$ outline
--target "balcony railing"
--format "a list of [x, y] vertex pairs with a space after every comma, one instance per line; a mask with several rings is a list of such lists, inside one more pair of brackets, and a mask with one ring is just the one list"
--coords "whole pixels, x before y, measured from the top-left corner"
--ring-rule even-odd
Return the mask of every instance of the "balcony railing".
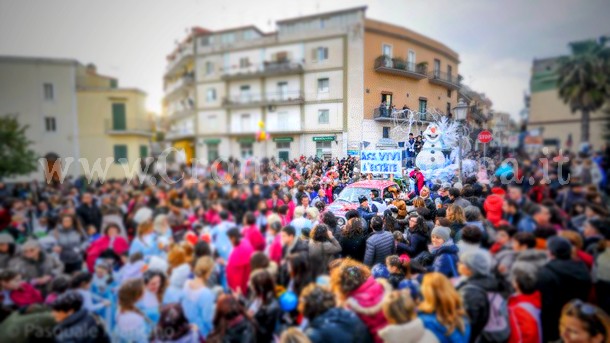
[[408, 77], [419, 80], [427, 77], [427, 69], [425, 64], [418, 64], [411, 62], [407, 62], [399, 58], [391, 58], [388, 56], [383, 55], [376, 58], [375, 63], [375, 70], [379, 72], [403, 76]]
[[168, 64], [166, 68], [166, 73], [174, 72], [179, 69], [175, 68], [183, 63], [183, 61], [194, 56], [194, 52], [193, 45], [188, 43], [183, 45], [180, 50], [176, 53], [174, 57]]
[[[404, 122], [408, 122], [409, 118], [408, 113], [399, 111], [395, 112], [390, 112], [390, 109], [375, 108], [373, 112], [373, 120], [380, 122], [391, 122], [395, 121]], [[430, 115], [426, 113], [416, 113], [413, 119], [417, 122], [431, 122], [435, 119]]]
[[121, 135], [152, 136], [152, 123], [148, 121], [141, 121], [134, 123], [128, 123], [124, 125], [115, 123], [110, 119], [105, 119], [105, 133], [109, 135]]
[[280, 62], [265, 62], [261, 64], [253, 65], [252, 64], [244, 67], [233, 67], [222, 69], [223, 74], [222, 78], [226, 80], [233, 80], [251, 78], [266, 76], [299, 73], [303, 73], [303, 66], [301, 62], [282, 61]]
[[191, 73], [186, 73], [176, 81], [170, 84], [165, 87], [165, 94], [166, 98], [168, 96], [177, 90], [183, 87], [193, 85], [195, 80], [194, 73], [195, 72], [189, 72]]
[[428, 76], [431, 83], [437, 84], [452, 89], [460, 89], [461, 79], [460, 75], [449, 74], [444, 72], [436, 71], [432, 71]]
[[304, 102], [304, 95], [302, 91], [288, 91], [286, 92], [274, 92], [261, 94], [261, 93], [244, 94], [227, 97], [223, 99], [223, 106], [234, 107], [253, 106], [251, 105], [259, 106], [293, 104], [300, 104]]
[[165, 135], [165, 139], [168, 140], [174, 140], [191, 137], [195, 135], [195, 131], [193, 127], [178, 127], [180, 128], [172, 127]]

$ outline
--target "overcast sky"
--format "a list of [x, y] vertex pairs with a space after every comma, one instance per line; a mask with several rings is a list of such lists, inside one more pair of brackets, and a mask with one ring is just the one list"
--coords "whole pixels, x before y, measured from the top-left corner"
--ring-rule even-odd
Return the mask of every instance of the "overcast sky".
[[369, 1], [355, 0], [312, 1], [308, 0], [205, 0], [102, 0], [94, 1], [72, 0], [0, 0], [0, 55], [14, 55], [74, 58], [83, 63], [95, 63], [100, 73], [118, 77], [121, 86], [139, 88], [148, 93], [147, 108], [159, 113], [163, 94], [162, 78], [166, 63], [165, 57], [173, 49], [175, 41], [184, 37], [188, 27], [199, 26], [215, 30], [255, 23], [264, 33], [274, 30], [275, 20], [364, 5], [368, 6], [367, 17], [404, 26], [440, 41], [459, 53], [461, 62], [458, 72], [465, 77], [465, 83], [477, 91], [486, 93], [492, 99], [495, 111], [506, 111], [516, 117], [523, 106], [523, 93], [528, 90], [529, 73], [533, 59], [568, 53], [567, 42], [610, 34], [610, 0], [518, 0], [502, 1], [474, 0], [373, 0]]

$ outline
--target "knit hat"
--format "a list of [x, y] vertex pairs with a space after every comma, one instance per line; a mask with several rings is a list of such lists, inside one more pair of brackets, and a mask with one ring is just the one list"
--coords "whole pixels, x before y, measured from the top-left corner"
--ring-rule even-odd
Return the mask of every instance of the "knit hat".
[[26, 250], [31, 249], [40, 248], [40, 243], [37, 241], [33, 239], [28, 239], [22, 246], [22, 250]]
[[445, 191], [449, 189], [450, 187], [451, 189], [451, 184], [447, 182], [446, 182], [442, 184], [441, 189], [445, 190]]
[[449, 241], [451, 232], [449, 228], [441, 226], [438, 226], [433, 229], [430, 236], [436, 236], [441, 238], [445, 242]]
[[8, 244], [12, 244], [15, 242], [13, 237], [9, 234], [5, 233], [1, 233], [3, 234], [0, 234], [0, 244], [4, 243]]
[[372, 267], [371, 272], [374, 278], [383, 278], [387, 279], [388, 278], [390, 273], [385, 264], [381, 263], [378, 263]]
[[565, 238], [557, 236], [553, 236], [547, 240], [547, 248], [554, 257], [562, 260], [566, 260], [571, 258], [572, 248], [570, 241]]
[[134, 216], [133, 220], [138, 224], [144, 223], [145, 222], [151, 220], [153, 216], [153, 212], [150, 208], [146, 207], [141, 207], [143, 208], [138, 209]]
[[361, 204], [366, 201], [368, 201], [367, 197], [363, 195], [360, 195], [358, 198], [359, 203]]
[[476, 275], [486, 275], [490, 274], [491, 266], [491, 259], [486, 254], [484, 250], [478, 249], [465, 252], [460, 256], [460, 262], [462, 263], [471, 271]]

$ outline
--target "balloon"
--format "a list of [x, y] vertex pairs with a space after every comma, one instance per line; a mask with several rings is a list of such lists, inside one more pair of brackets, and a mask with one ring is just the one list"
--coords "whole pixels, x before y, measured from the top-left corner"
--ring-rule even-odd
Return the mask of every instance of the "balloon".
[[258, 123], [258, 127], [262, 129], [264, 128], [264, 122], [261, 120], [259, 120]]
[[294, 292], [292, 291], [286, 291], [279, 297], [279, 301], [280, 307], [284, 312], [290, 312], [296, 309], [297, 307], [298, 302], [298, 298]]

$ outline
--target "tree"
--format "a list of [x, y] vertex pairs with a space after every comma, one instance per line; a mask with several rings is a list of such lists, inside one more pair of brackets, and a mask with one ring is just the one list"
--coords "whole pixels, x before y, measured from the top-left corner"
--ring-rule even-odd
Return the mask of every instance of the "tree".
[[610, 49], [605, 46], [606, 38], [602, 37], [599, 41], [588, 41], [571, 44], [573, 52], [570, 56], [559, 58], [558, 77], [559, 95], [565, 103], [570, 105], [572, 112], [581, 111], [581, 142], [589, 142], [590, 113], [601, 109], [610, 97]]
[[28, 140], [25, 134], [28, 126], [20, 126], [16, 117], [10, 116], [0, 116], [0, 180], [7, 177], [25, 174], [35, 171], [37, 168], [36, 162], [37, 154], [29, 148], [33, 142]]

